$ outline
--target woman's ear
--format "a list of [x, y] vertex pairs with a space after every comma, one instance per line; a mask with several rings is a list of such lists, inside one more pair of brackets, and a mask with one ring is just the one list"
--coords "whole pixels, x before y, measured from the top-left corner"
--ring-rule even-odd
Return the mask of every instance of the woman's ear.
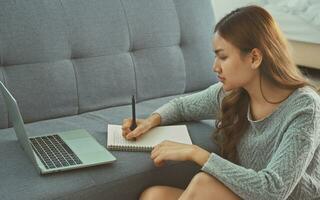
[[258, 69], [260, 67], [262, 60], [263, 56], [261, 52], [258, 48], [254, 48], [253, 50], [252, 48], [250, 55], [251, 53], [251, 68], [254, 69]]

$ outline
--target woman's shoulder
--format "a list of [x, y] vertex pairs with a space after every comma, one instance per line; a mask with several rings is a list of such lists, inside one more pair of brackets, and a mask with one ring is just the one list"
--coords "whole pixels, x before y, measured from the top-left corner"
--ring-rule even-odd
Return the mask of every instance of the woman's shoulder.
[[315, 111], [320, 109], [320, 96], [317, 92], [316, 90], [309, 86], [305, 86], [295, 90], [288, 99], [287, 105], [286, 107], [295, 111], [299, 110], [303, 111], [309, 111], [314, 113]]
[[[283, 107], [280, 113], [284, 123], [289, 124], [292, 129], [302, 129], [305, 134], [314, 133], [315, 127], [319, 127], [320, 123], [320, 97], [318, 93], [314, 89], [309, 86], [304, 86], [304, 87], [296, 89], [291, 95], [288, 99], [287, 103]], [[300, 134], [305, 136], [302, 132]]]
[[311, 104], [309, 103], [320, 106], [320, 96], [315, 89], [309, 86], [305, 86], [300, 88], [299, 88], [294, 92], [295, 96], [293, 99], [294, 102], [300, 102], [304, 104]]

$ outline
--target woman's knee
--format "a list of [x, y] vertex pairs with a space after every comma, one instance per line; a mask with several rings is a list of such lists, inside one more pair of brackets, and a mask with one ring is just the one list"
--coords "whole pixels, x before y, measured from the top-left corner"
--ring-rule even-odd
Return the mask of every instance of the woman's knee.
[[212, 184], [213, 178], [213, 177], [203, 172], [200, 172], [196, 174], [192, 179], [190, 183], [193, 187], [198, 187], [202, 188], [202, 186], [206, 186], [207, 184], [211, 182]]
[[163, 199], [163, 194], [164, 194], [163, 190], [161, 186], [154, 186], [150, 187], [145, 190], [144, 190], [139, 199], [140, 200], [152, 200]]
[[183, 190], [179, 188], [167, 186], [152, 186], [154, 187], [150, 187], [143, 192], [140, 197], [140, 200], [164, 200], [162, 199], [171, 200], [176, 200], [180, 197], [183, 192]]
[[216, 178], [203, 172], [200, 172], [194, 176], [187, 188], [185, 196], [186, 198], [184, 199], [225, 199], [240, 200], [240, 198]]

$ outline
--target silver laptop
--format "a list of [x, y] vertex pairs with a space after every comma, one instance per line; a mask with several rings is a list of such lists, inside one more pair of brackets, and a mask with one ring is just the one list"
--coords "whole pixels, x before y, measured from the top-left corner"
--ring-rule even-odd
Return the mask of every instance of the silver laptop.
[[22, 147], [38, 169], [41, 174], [49, 173], [91, 166], [108, 163], [115, 161], [116, 159], [110, 152], [96, 141], [87, 131], [82, 129], [69, 131], [34, 137], [28, 137], [20, 111], [17, 102], [0, 80], [0, 90], [4, 99], [9, 115], [9, 119], [13, 124], [16, 135]]

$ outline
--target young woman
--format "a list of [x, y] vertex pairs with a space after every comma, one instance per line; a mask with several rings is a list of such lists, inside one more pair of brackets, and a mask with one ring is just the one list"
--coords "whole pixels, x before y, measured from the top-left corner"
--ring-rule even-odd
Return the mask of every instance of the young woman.
[[156, 146], [150, 154], [156, 166], [160, 166], [167, 160], [185, 161], [190, 160], [202, 166], [202, 172], [196, 174], [185, 190], [164, 186], [154, 186], [144, 191], [140, 198], [144, 200], [167, 199], [234, 200], [238, 199], [253, 200], [276, 200], [280, 199], [303, 200], [320, 199], [320, 97], [309, 85], [308, 81], [302, 76], [292, 60], [286, 41], [274, 20], [268, 12], [262, 8], [255, 6], [249, 6], [234, 10], [223, 18], [216, 26], [213, 44], [216, 55], [213, 69], [218, 75], [220, 82], [201, 92], [180, 98], [175, 99], [156, 110], [149, 118], [138, 120], [138, 127], [130, 133], [129, 127], [131, 123], [131, 119], [123, 120], [123, 136], [129, 139], [140, 136], [155, 126], [185, 121], [202, 119], [210, 114], [216, 121], [215, 141], [219, 144], [221, 150], [220, 154], [211, 153], [195, 145], [188, 145], [166, 141]]

